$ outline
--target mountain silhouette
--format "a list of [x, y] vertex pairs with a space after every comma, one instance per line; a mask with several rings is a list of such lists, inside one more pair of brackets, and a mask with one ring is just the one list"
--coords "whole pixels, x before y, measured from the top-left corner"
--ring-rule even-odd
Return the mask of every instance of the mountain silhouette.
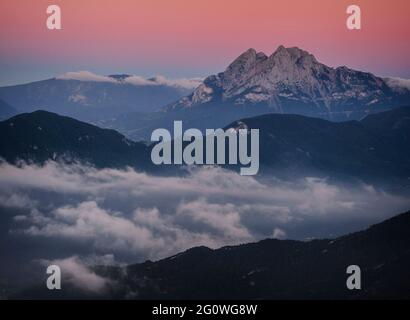
[[[362, 179], [368, 181], [397, 185], [407, 185], [410, 174], [410, 151], [408, 147], [410, 139], [410, 107], [403, 107], [369, 116], [360, 121], [333, 122], [317, 118], [295, 115], [269, 114], [235, 121], [224, 129], [255, 128], [260, 130], [260, 175], [269, 174], [287, 177], [294, 175], [328, 176], [338, 178]], [[149, 145], [129, 140], [115, 130], [105, 129], [67, 117], [44, 111], [37, 111], [32, 113], [18, 115], [0, 123], [0, 156], [12, 164], [22, 160], [37, 163], [43, 163], [48, 160], [62, 160], [66, 162], [80, 161], [89, 163], [98, 167], [110, 167], [123, 168], [130, 166], [140, 170], [153, 170], [157, 172], [177, 173], [179, 166], [155, 166], [151, 160], [151, 151], [153, 144]], [[226, 165], [227, 169], [236, 169], [236, 165]]]
[[[332, 239], [322, 239], [302, 241], [267, 239], [259, 242], [225, 247], [215, 250], [205, 247], [196, 247], [171, 257], [154, 262], [149, 261], [124, 267], [120, 266], [95, 266], [92, 271], [111, 280], [110, 290], [99, 293], [87, 293], [66, 283], [65, 289], [52, 292], [41, 285], [19, 293], [16, 298], [85, 298], [146, 299], [328, 299], [410, 299], [410, 211], [409, 211], [372, 226], [368, 229]], [[361, 290], [349, 290], [346, 285], [346, 281], [349, 276], [346, 272], [349, 265], [359, 266], [361, 271]]]
[[18, 115], [0, 123], [0, 156], [9, 162], [15, 163], [21, 160], [37, 163], [43, 163], [48, 160], [63, 160], [68, 163], [76, 161], [87, 162], [98, 167], [120, 167], [131, 166], [145, 170], [153, 167], [150, 157], [149, 148], [145, 144], [132, 141], [126, 138], [115, 130], [105, 129], [67, 117], [42, 110]]

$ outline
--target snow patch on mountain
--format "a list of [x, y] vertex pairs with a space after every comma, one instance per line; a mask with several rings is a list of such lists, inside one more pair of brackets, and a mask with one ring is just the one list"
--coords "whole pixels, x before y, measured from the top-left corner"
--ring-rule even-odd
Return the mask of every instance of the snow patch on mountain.
[[259, 93], [249, 93], [244, 96], [248, 101], [258, 102], [263, 101], [269, 100], [268, 99], [271, 97], [267, 94]]
[[202, 83], [194, 93], [192, 99], [193, 104], [200, 103], [205, 103], [211, 100], [213, 91], [213, 89], [209, 87]]
[[87, 97], [81, 94], [74, 94], [69, 96], [68, 100], [73, 102], [85, 105], [87, 104]]

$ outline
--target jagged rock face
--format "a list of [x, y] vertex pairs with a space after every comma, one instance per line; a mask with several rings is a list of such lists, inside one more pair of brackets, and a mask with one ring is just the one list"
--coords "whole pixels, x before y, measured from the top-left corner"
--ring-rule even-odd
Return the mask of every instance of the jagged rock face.
[[168, 108], [173, 109], [178, 109], [197, 106], [207, 103], [217, 103], [238, 106], [249, 106], [262, 104], [271, 108], [273, 112], [306, 114], [331, 118], [342, 112], [347, 119], [350, 114], [356, 112], [367, 113], [379, 108], [384, 109], [409, 101], [410, 93], [408, 89], [400, 92], [392, 90], [385, 80], [368, 73], [353, 70], [346, 67], [331, 68], [317, 61], [313, 55], [296, 47], [288, 48], [281, 46], [272, 55], [268, 56], [261, 52], [257, 53], [254, 49], [249, 49], [232, 62], [224, 72], [210, 76], [189, 96], [183, 98]]

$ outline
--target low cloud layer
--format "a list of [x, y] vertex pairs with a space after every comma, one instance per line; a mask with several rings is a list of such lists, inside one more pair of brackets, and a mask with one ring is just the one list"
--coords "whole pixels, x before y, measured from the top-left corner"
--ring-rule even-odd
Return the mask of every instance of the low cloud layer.
[[[325, 236], [361, 228], [363, 224], [376, 222], [410, 208], [410, 198], [389, 194], [365, 184], [344, 186], [331, 183], [324, 179], [310, 178], [289, 182], [273, 179], [261, 182], [253, 177], [241, 176], [233, 172], [213, 167], [194, 169], [189, 175], [182, 177], [164, 177], [152, 176], [132, 170], [98, 169], [80, 165], [65, 166], [54, 162], [50, 162], [43, 166], [25, 165], [18, 167], [4, 163], [0, 164], [0, 198], [2, 207], [19, 209], [19, 213], [14, 216], [10, 232], [16, 237], [23, 236], [39, 239], [61, 239], [65, 242], [83, 246], [91, 254], [123, 256], [132, 261], [163, 258], [194, 246], [205, 245], [213, 248], [253, 241], [269, 237], [283, 238], [301, 238]], [[339, 224], [344, 226], [337, 230]]]

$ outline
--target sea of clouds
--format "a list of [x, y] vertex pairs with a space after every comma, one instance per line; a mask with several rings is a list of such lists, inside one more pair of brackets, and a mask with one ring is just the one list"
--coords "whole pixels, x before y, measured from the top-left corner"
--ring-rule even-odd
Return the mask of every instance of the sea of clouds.
[[[27, 241], [27, 250], [35, 249], [36, 257], [30, 256], [31, 260], [58, 262], [75, 283], [81, 283], [84, 276], [90, 278], [90, 291], [97, 290], [106, 285], [107, 279], [101, 279], [87, 268], [103, 256], [107, 264], [139, 262], [148, 259], [156, 260], [167, 257], [192, 247], [203, 245], [213, 248], [255, 241], [266, 238], [293, 239], [304, 239], [334, 236], [357, 230], [409, 209], [410, 197], [391, 194], [367, 184], [361, 183], [346, 185], [334, 183], [322, 178], [307, 177], [296, 181], [285, 181], [272, 178], [261, 180], [216, 167], [205, 167], [193, 169], [185, 176], [154, 176], [133, 170], [99, 169], [79, 164], [65, 165], [50, 161], [43, 166], [23, 164], [16, 166], [4, 162], [0, 163], [0, 206], [8, 215], [8, 241]], [[53, 252], [49, 248], [49, 242], [53, 243]]]

